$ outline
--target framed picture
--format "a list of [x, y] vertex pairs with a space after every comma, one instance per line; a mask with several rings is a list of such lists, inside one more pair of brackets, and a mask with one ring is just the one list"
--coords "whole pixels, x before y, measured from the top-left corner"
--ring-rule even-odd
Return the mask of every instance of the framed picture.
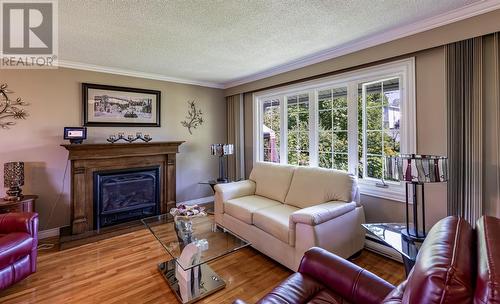
[[143, 89], [84, 83], [82, 84], [83, 98], [83, 106], [84, 126], [109, 126], [136, 127], [140, 126], [147, 127], [160, 127], [160, 115], [161, 91]]

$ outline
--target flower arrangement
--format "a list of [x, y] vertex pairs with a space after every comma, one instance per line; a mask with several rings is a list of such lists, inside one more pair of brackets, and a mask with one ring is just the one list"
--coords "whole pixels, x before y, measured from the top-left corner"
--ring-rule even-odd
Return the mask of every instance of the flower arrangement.
[[206, 216], [205, 208], [197, 205], [188, 206], [183, 204], [182, 204], [177, 207], [178, 208], [172, 208], [169, 213], [175, 217], [178, 217], [190, 219], [196, 217]]

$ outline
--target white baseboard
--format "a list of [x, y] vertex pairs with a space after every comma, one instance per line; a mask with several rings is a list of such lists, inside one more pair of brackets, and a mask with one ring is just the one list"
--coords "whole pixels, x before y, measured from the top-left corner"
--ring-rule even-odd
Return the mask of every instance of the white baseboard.
[[386, 245], [381, 244], [372, 240], [367, 236], [365, 240], [365, 248], [378, 254], [392, 259], [401, 263], [403, 262], [400, 254], [390, 247]]
[[209, 197], [204, 197], [196, 199], [185, 201], [183, 202], [179, 202], [176, 204], [177, 206], [181, 204], [188, 205], [204, 204], [214, 202], [214, 196], [207, 196]]
[[38, 239], [46, 239], [46, 238], [59, 236], [61, 227], [58, 227], [50, 229], [41, 231], [38, 232]]

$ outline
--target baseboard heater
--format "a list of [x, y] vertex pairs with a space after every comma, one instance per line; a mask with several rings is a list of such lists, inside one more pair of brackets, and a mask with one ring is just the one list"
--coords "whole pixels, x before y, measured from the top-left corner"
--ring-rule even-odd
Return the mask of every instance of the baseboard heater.
[[365, 249], [369, 250], [378, 254], [402, 263], [402, 259], [401, 254], [400, 254], [395, 250], [382, 242], [375, 237], [369, 234], [366, 234], [365, 243]]

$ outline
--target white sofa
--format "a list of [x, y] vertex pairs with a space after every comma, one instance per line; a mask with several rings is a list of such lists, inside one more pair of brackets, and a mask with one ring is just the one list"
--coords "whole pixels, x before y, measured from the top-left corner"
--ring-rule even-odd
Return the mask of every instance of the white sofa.
[[253, 247], [287, 267], [296, 271], [304, 252], [314, 246], [321, 247], [345, 258], [359, 252], [364, 246], [364, 231], [361, 225], [365, 220], [363, 208], [359, 203], [359, 195], [356, 178], [342, 171], [309, 167], [301, 167], [260, 162], [255, 164], [248, 180], [225, 184], [215, 185], [215, 219], [217, 224], [250, 241]]

